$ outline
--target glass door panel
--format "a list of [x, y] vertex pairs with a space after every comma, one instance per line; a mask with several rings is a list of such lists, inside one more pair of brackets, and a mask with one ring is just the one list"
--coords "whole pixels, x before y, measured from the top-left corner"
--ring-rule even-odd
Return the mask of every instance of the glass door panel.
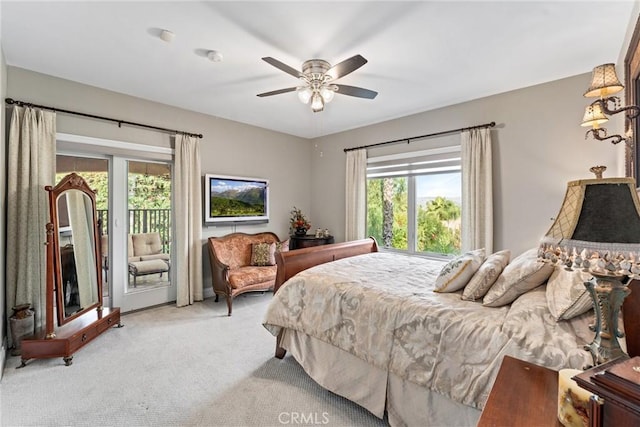
[[171, 285], [170, 273], [171, 261], [171, 165], [166, 163], [129, 160], [127, 184], [128, 204], [127, 268], [129, 273], [126, 289], [127, 293], [167, 286]]

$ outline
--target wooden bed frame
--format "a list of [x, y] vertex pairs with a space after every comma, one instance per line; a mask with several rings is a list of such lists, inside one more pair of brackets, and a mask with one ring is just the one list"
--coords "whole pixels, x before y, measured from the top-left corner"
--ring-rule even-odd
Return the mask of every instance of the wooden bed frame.
[[[274, 295], [283, 283], [297, 273], [313, 266], [349, 257], [372, 252], [378, 252], [378, 247], [374, 238], [332, 244], [276, 253], [277, 273], [274, 289]], [[640, 280], [631, 280], [628, 286], [631, 292], [624, 301], [622, 311], [628, 353], [630, 357], [640, 356]], [[278, 335], [275, 356], [282, 359], [287, 351], [280, 347], [280, 337]]]
[[[274, 289], [274, 295], [283, 283], [294, 275], [313, 266], [330, 262], [340, 259], [373, 252], [378, 252], [378, 247], [374, 238], [365, 239], [305, 248], [284, 252], [276, 252], [277, 274]], [[286, 350], [280, 347], [281, 337], [279, 334], [277, 338], [275, 357], [281, 359], [285, 356]]]

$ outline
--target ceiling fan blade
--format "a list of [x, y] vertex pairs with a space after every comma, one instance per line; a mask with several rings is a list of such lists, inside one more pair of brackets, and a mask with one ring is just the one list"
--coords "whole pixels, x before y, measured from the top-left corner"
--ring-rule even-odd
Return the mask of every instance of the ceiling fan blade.
[[298, 88], [294, 87], [290, 87], [292, 88], [288, 88], [272, 91], [263, 93], [256, 95], [259, 97], [263, 97], [281, 94], [294, 91]]
[[263, 57], [262, 59], [266, 62], [275, 67], [297, 78], [299, 78], [303, 76], [303, 74], [299, 71], [275, 59], [271, 57]]
[[374, 99], [378, 93], [374, 91], [358, 87], [353, 86], [336, 84], [338, 88], [336, 93], [351, 96], [370, 99]]
[[334, 80], [344, 76], [356, 70], [361, 67], [368, 62], [365, 58], [360, 55], [356, 55], [335, 65], [328, 70], [325, 74], [329, 76]]

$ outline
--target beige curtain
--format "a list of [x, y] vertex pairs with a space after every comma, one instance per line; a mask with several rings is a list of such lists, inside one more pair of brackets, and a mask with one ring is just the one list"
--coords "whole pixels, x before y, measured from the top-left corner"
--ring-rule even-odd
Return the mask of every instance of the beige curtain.
[[202, 244], [201, 240], [202, 224], [202, 204], [199, 142], [197, 138], [180, 134], [176, 136], [175, 151], [175, 180], [174, 207], [176, 230], [175, 259], [177, 266], [176, 270], [177, 292], [177, 306], [179, 307], [203, 300], [202, 263]]
[[359, 149], [346, 152], [346, 177], [345, 200], [346, 213], [345, 214], [345, 240], [348, 241], [366, 238], [366, 177], [367, 155], [366, 149]]
[[493, 211], [491, 135], [489, 128], [483, 128], [462, 132], [461, 151], [462, 173], [462, 218], [461, 243], [463, 252], [484, 247], [488, 255], [493, 252]]
[[7, 315], [11, 316], [13, 306], [29, 303], [35, 311], [35, 323], [37, 328], [42, 326], [46, 308], [46, 248], [44, 244], [46, 240], [45, 226], [49, 221], [48, 196], [44, 186], [54, 184], [55, 159], [56, 113], [31, 108], [13, 107], [9, 131], [7, 163], [7, 220], [6, 293]]

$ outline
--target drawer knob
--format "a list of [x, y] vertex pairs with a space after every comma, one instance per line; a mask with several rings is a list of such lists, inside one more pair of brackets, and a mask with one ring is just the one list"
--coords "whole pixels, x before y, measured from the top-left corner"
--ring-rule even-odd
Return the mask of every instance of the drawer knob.
[[85, 342], [87, 339], [87, 335], [85, 334], [83, 334], [81, 340], [83, 342]]
[[111, 318], [110, 317], [107, 321], [108, 324], [111, 324], [113, 319]]

